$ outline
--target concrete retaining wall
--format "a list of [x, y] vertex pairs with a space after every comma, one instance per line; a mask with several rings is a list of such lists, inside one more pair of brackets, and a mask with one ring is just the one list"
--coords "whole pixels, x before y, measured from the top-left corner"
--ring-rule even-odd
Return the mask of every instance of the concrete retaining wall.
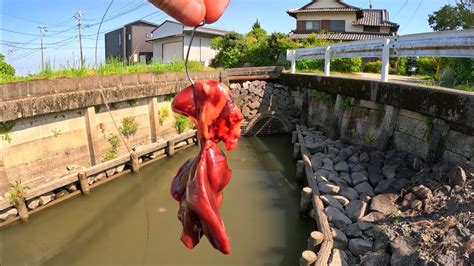
[[352, 144], [363, 144], [375, 146], [382, 149], [398, 149], [408, 151], [417, 155], [430, 162], [435, 162], [441, 159], [460, 164], [470, 164], [474, 168], [474, 93], [465, 92], [440, 88], [433, 88], [402, 83], [386, 83], [377, 81], [336, 77], [327, 77], [309, 74], [294, 74], [282, 73], [280, 82], [294, 91], [292, 95], [297, 98], [296, 103], [302, 98], [302, 118], [308, 125], [322, 129], [329, 137], [338, 138]]

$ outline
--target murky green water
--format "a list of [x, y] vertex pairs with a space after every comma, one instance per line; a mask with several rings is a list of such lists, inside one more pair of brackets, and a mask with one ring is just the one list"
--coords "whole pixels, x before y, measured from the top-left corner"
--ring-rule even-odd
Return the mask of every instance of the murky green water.
[[238, 151], [227, 153], [233, 175], [230, 185], [225, 189], [224, 202], [221, 211], [231, 241], [232, 253], [228, 256], [222, 255], [212, 248], [204, 237], [195, 250], [185, 249], [180, 241], [181, 226], [176, 217], [178, 205], [169, 195], [169, 188], [171, 179], [180, 165], [189, 157], [193, 156], [198, 149], [194, 148], [179, 153], [172, 158], [163, 160], [141, 169], [141, 174], [145, 186], [150, 216], [149, 242], [146, 247], [146, 220], [144, 203], [137, 175], [127, 175], [94, 190], [89, 197], [76, 197], [30, 218], [27, 224], [18, 224], [0, 231], [1, 259], [0, 264], [4, 266], [15, 265], [286, 265], [296, 265], [309, 233], [314, 226], [311, 221], [298, 216], [299, 191], [294, 180], [295, 164], [291, 156], [292, 150], [289, 138], [285, 136], [274, 136], [262, 138], [242, 138]]

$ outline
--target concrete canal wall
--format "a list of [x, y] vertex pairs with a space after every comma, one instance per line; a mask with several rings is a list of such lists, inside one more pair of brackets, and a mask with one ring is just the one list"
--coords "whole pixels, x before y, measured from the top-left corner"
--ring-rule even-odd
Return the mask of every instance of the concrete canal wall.
[[373, 146], [383, 150], [392, 149], [404, 150], [417, 155], [429, 162], [435, 162], [441, 160], [474, 167], [474, 93], [402, 83], [388, 82], [337, 77], [328, 77], [306, 74], [292, 74], [282, 73], [280, 82], [292, 90], [296, 102], [302, 103], [302, 122], [321, 129], [329, 136], [334, 139], [340, 139], [347, 143]]

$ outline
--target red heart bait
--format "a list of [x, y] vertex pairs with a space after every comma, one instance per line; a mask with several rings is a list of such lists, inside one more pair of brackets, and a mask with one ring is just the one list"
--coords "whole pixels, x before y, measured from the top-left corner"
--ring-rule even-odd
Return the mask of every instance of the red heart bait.
[[200, 152], [198, 156], [187, 161], [179, 170], [176, 177], [172, 180], [171, 194], [179, 203], [178, 218], [184, 227], [181, 240], [186, 247], [192, 249], [197, 245], [204, 234], [208, 238], [213, 247], [225, 254], [230, 254], [229, 239], [225, 230], [224, 224], [219, 214], [219, 210], [221, 206], [223, 197], [223, 190], [230, 180], [231, 172], [227, 163], [226, 157], [217, 145], [218, 141], [224, 141], [227, 150], [234, 150], [237, 146], [237, 142], [240, 137], [240, 127], [243, 116], [231, 97], [231, 93], [227, 86], [215, 80], [199, 80], [193, 85], [178, 93], [172, 104], [173, 111], [189, 117], [195, 124], [200, 145]]

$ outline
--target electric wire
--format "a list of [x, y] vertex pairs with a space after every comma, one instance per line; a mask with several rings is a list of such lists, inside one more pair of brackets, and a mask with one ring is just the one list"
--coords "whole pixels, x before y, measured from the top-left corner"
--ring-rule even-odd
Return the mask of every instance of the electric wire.
[[423, 0], [420, 0], [417, 7], [414, 12], [412, 16], [410, 18], [406, 24], [406, 25], [411, 23], [411, 22], [419, 10], [422, 4]]

